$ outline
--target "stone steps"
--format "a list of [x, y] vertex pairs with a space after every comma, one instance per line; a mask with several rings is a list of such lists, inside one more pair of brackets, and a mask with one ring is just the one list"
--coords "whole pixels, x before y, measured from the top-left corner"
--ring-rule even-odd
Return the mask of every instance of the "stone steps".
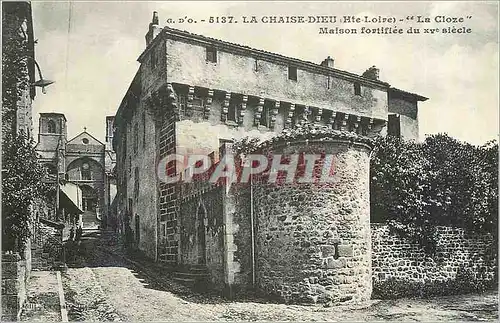
[[180, 266], [177, 270], [173, 272], [173, 280], [179, 283], [188, 287], [195, 288], [203, 288], [207, 286], [209, 281], [209, 275], [207, 267], [204, 265], [189, 265], [185, 266]]

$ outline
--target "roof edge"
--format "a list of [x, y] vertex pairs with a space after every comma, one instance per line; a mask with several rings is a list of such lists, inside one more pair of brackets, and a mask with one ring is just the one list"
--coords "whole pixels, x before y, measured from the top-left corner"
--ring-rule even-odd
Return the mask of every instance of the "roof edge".
[[401, 95], [404, 96], [413, 98], [417, 100], [417, 101], [421, 101], [423, 102], [428, 100], [429, 98], [423, 96], [418, 94], [402, 90], [397, 88], [392, 87], [388, 89], [390, 90], [388, 91], [396, 92]]
[[357, 74], [342, 70], [328, 67], [315, 63], [271, 52], [221, 40], [165, 26], [140, 55], [137, 60], [140, 64], [152, 47], [156, 46], [162, 37], [166, 37], [170, 39], [179, 39], [195, 41], [201, 44], [216, 45], [221, 49], [227, 50], [231, 52], [242, 53], [247, 52], [258, 58], [265, 58], [286, 63], [291, 63], [306, 70], [319, 72], [326, 75], [330, 75], [342, 77], [355, 80], [361, 83], [367, 84], [384, 88], [389, 88], [390, 84], [384, 81], [369, 79]]

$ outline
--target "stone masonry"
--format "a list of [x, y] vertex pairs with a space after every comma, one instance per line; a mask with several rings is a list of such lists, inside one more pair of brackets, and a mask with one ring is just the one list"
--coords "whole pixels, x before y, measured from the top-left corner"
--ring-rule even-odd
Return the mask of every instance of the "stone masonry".
[[454, 228], [441, 226], [436, 229], [438, 237], [436, 255], [432, 257], [428, 256], [420, 246], [396, 235], [391, 233], [388, 226], [381, 224], [372, 224], [372, 237], [373, 279], [379, 281], [385, 281], [391, 278], [395, 278], [407, 281], [432, 282], [437, 281], [444, 281], [455, 279], [459, 268], [468, 269], [475, 273], [475, 278], [486, 282], [492, 280], [496, 274], [497, 268], [493, 245], [495, 240], [489, 235], [476, 235], [466, 234], [462, 228]]
[[293, 142], [286, 146], [273, 148], [274, 154], [317, 153], [323, 152], [334, 156], [334, 165], [338, 182], [325, 184], [277, 184], [263, 183], [255, 184], [254, 197], [257, 221], [257, 279], [259, 287], [270, 293], [275, 294], [286, 301], [300, 301], [319, 302], [332, 301], [336, 303], [350, 300], [359, 301], [369, 300], [371, 293], [371, 252], [369, 206], [369, 146], [332, 140], [319, 142]]
[[21, 310], [26, 298], [26, 280], [30, 277], [26, 270], [26, 261], [21, 259], [18, 254], [2, 254], [2, 293], [1, 306], [2, 310], [1, 321], [16, 321], [19, 319]]

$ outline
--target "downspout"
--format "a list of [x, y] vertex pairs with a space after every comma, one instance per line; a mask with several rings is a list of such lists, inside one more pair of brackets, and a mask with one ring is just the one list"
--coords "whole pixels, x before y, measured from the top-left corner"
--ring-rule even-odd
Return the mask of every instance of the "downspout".
[[251, 235], [251, 252], [252, 274], [252, 286], [255, 287], [256, 278], [255, 271], [255, 248], [254, 217], [253, 195], [253, 185], [252, 176], [250, 176], [250, 213]]

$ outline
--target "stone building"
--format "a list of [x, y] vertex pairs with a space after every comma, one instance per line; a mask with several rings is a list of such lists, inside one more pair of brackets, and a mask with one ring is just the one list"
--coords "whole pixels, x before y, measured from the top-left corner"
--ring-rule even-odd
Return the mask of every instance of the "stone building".
[[[239, 186], [230, 184], [214, 185], [206, 183], [180, 184], [167, 184], [158, 178], [156, 166], [169, 154], [207, 153], [214, 162], [219, 161], [225, 150], [230, 149], [230, 142], [249, 136], [265, 141], [303, 120], [345, 133], [369, 136], [387, 133], [411, 139], [418, 139], [418, 102], [427, 98], [397, 89], [379, 79], [377, 68], [371, 67], [362, 76], [337, 69], [331, 56], [317, 64], [166, 27], [160, 28], [156, 11], [146, 36], [146, 48], [138, 59], [141, 64], [116, 113], [113, 143], [116, 151], [117, 208], [122, 228], [131, 227], [136, 247], [155, 260], [175, 266], [177, 280], [191, 282], [204, 277], [216, 288], [231, 294], [239, 287], [256, 287], [285, 299], [330, 300], [338, 301], [368, 299], [371, 291], [371, 254], [368, 187], [369, 147], [361, 142], [348, 147], [335, 137], [328, 143], [294, 143], [289, 147], [275, 147], [277, 152], [330, 151], [344, 168], [339, 172], [343, 174], [345, 187], [320, 192], [302, 187], [270, 187], [265, 185]], [[333, 278], [321, 286], [318, 281], [333, 271]], [[166, 169], [167, 173], [177, 173], [175, 167]], [[314, 208], [322, 200], [326, 206]], [[321, 245], [310, 243], [316, 239]]]
[[[114, 154], [109, 143], [104, 144], [85, 130], [72, 139], [67, 140], [67, 121], [65, 115], [60, 113], [40, 113], [38, 140], [36, 148], [41, 162], [45, 165], [54, 184], [59, 186], [56, 202], [58, 213], [53, 216], [53, 220], [73, 223], [89, 227], [106, 226], [109, 213], [109, 209], [115, 194], [115, 186], [111, 176], [114, 165]], [[106, 125], [108, 135], [112, 130], [112, 118], [108, 117]], [[58, 184], [55, 183], [58, 177]]]

